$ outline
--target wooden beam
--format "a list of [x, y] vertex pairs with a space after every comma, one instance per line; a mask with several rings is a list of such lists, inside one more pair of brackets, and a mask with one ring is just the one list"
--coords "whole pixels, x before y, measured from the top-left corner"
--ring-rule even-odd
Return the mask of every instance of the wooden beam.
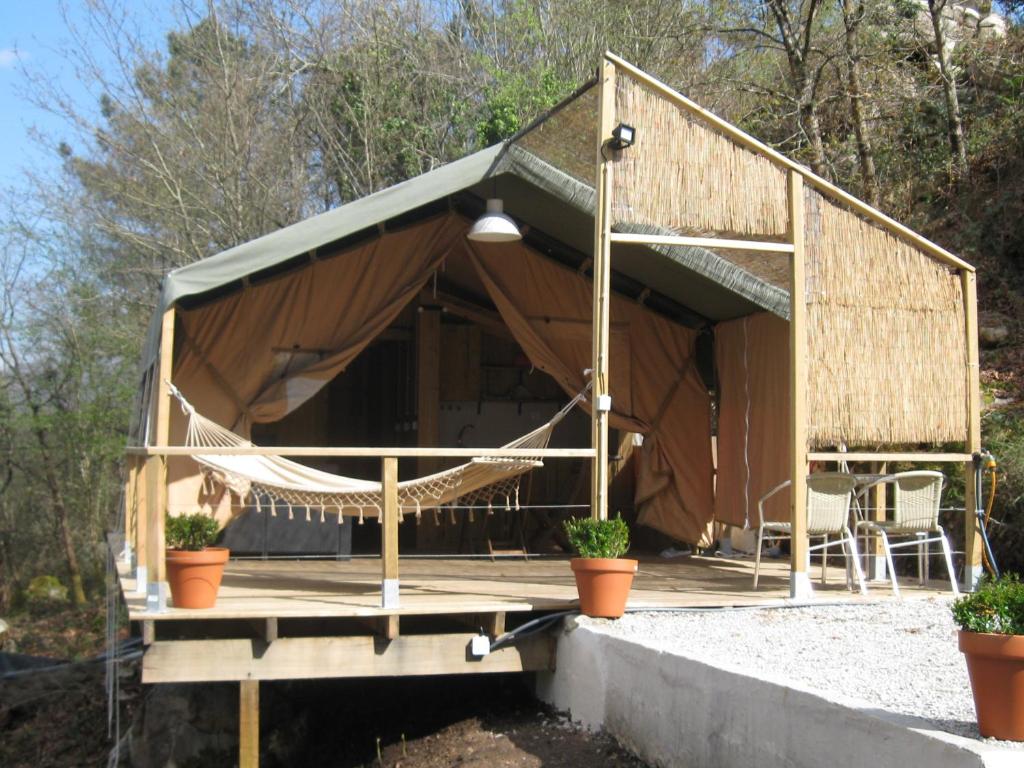
[[917, 452], [830, 452], [816, 451], [808, 454], [809, 461], [883, 462], [954, 463], [961, 463], [970, 459], [972, 454], [966, 453], [953, 453], [947, 452], [939, 453]]
[[467, 300], [440, 290], [435, 295], [425, 290], [420, 294], [421, 302], [433, 303], [438, 305], [451, 314], [473, 322], [491, 335], [503, 338], [514, 340], [513, 335], [498, 313]]
[[959, 269], [974, 272], [972, 266], [950, 252], [845, 191], [815, 174], [809, 169], [783, 155], [731, 124], [715, 115], [653, 77], [611, 53], [606, 53], [605, 58], [631, 77], [745, 148], [769, 160], [781, 168], [797, 174], [819, 191], [843, 203], [861, 215], [941, 261]]
[[[967, 415], [965, 447], [970, 454], [981, 451], [981, 408], [977, 292], [975, 272], [963, 270], [961, 276], [965, 316], [964, 330], [967, 356], [966, 377], [966, 409]], [[980, 500], [976, 498], [975, 485], [977, 468], [972, 456], [964, 461], [963, 469], [965, 486], [965, 512], [964, 527], [965, 531], [963, 585], [964, 591], [973, 591], [982, 574], [982, 544], [976, 512]]]
[[278, 639], [278, 620], [275, 616], [266, 618], [250, 620], [250, 624], [257, 635], [263, 642], [270, 644]]
[[[156, 407], [155, 444], [160, 447], [169, 445], [172, 398], [169, 386], [173, 370], [173, 360], [175, 325], [175, 309], [172, 307], [165, 311], [162, 320], [159, 363], [157, 367], [158, 381], [158, 395]], [[155, 543], [149, 568], [150, 580], [158, 584], [166, 582], [165, 540], [164, 535], [168, 493], [167, 478], [167, 461], [164, 457], [159, 460], [155, 502], [149, 506], [150, 514], [149, 527], [153, 532], [152, 537]]]
[[696, 247], [711, 249], [738, 250], [789, 254], [793, 252], [793, 245], [789, 243], [780, 243], [764, 241], [743, 240], [708, 237], [698, 237], [667, 235], [652, 235], [621, 233], [612, 233], [610, 237], [612, 243]]
[[513, 672], [551, 670], [554, 666], [554, 638], [546, 633], [534, 635], [475, 660], [469, 654], [469, 645], [476, 632], [432, 635], [404, 635], [390, 641], [376, 636], [337, 637], [285, 637], [270, 645], [252, 639], [160, 641], [149, 647], [143, 657], [142, 683], [155, 683], [365, 677]]
[[382, 462], [381, 486], [382, 490], [381, 543], [382, 582], [382, 607], [388, 609], [397, 608], [399, 604], [399, 547], [398, 536], [399, 514], [398, 479], [398, 459], [393, 457], [385, 457]]
[[145, 588], [148, 592], [148, 585], [162, 581], [158, 577], [156, 564], [161, 560], [162, 544], [164, 529], [159, 509], [162, 456], [150, 456], [144, 463], [145, 511], [145, 521], [140, 521], [140, 527], [145, 536], [145, 557], [139, 560], [145, 566], [146, 584], [140, 584], [140, 589]]
[[[869, 579], [882, 581], [886, 580], [886, 562], [881, 537], [877, 535], [871, 535], [870, 542], [869, 560], [867, 575]], [[879, 483], [871, 489], [870, 518], [875, 521], [884, 521], [886, 517], [887, 495], [887, 483]], [[872, 474], [886, 474], [888, 465], [876, 462], [872, 467]]]
[[791, 533], [791, 598], [806, 599], [812, 595], [808, 573], [807, 510], [806, 506], [807, 496], [806, 477], [808, 470], [806, 407], [807, 371], [806, 287], [804, 255], [804, 206], [803, 177], [793, 169], [787, 172], [787, 204], [790, 239], [793, 245], [790, 290], [790, 425]]
[[259, 680], [242, 679], [239, 684], [239, 768], [259, 768]]
[[135, 537], [136, 533], [139, 494], [138, 457], [128, 456], [125, 462], [124, 511], [124, 517], [125, 549], [129, 547], [137, 553], [137, 546]]
[[613, 165], [605, 156], [605, 145], [611, 134], [615, 118], [615, 66], [603, 58], [599, 72], [599, 102], [596, 159], [596, 203], [593, 257], [592, 362], [592, 447], [595, 452], [592, 464], [591, 515], [598, 519], [608, 519], [608, 410], [603, 405], [609, 398], [609, 366], [610, 282], [611, 271], [610, 236], [613, 185], [612, 181]]
[[135, 456], [136, 468], [137, 485], [138, 489], [134, 543], [136, 562], [136, 591], [144, 595], [148, 578], [148, 516], [149, 490], [147, 486], [147, 463], [144, 456]]
[[[440, 352], [441, 314], [439, 310], [420, 307], [416, 317], [417, 404], [417, 444], [421, 447], [436, 447], [439, 441], [440, 401]], [[430, 457], [420, 457], [417, 462], [417, 474], [423, 476], [434, 473], [437, 468], [437, 459]]]
[[137, 456], [195, 456], [199, 455], [242, 456], [345, 457], [379, 458], [390, 457], [404, 458], [427, 457], [468, 458], [482, 457], [505, 458], [593, 458], [596, 454], [593, 448], [548, 448], [540, 449], [518, 448], [459, 448], [455, 447], [435, 448], [401, 447], [337, 447], [281, 446], [221, 447], [213, 448], [177, 446], [134, 446], [126, 449], [126, 454]]
[[398, 638], [400, 634], [400, 617], [396, 614], [392, 614], [387, 616], [381, 617], [380, 622], [380, 628], [382, 637], [388, 641], [392, 641]]

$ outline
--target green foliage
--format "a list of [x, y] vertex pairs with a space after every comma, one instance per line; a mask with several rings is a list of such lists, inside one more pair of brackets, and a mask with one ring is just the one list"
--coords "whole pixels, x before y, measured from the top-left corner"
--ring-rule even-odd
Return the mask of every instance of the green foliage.
[[976, 591], [957, 600], [952, 607], [953, 618], [960, 629], [971, 632], [1004, 634], [1011, 635], [1024, 635], [1024, 586], [1015, 575], [1010, 574], [998, 580], [986, 580], [981, 583]]
[[613, 519], [599, 520], [590, 517], [566, 520], [564, 526], [570, 542], [582, 558], [618, 558], [629, 549], [629, 529], [625, 521], [619, 516]]
[[215, 519], [208, 515], [200, 513], [169, 517], [166, 519], [165, 536], [168, 547], [186, 551], [199, 551], [211, 545], [216, 541], [218, 530], [218, 525]]

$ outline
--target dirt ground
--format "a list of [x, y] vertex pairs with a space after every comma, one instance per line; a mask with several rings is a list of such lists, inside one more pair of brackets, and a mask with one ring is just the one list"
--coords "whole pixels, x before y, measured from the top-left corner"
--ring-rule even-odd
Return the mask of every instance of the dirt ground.
[[[312, 681], [262, 684], [261, 689], [261, 765], [265, 768], [305, 765], [344, 768], [536, 767], [553, 768], [643, 768], [644, 764], [605, 735], [580, 730], [532, 698], [523, 675], [478, 675], [403, 679]], [[109, 740], [103, 663], [80, 663], [0, 680], [0, 766], [7, 768], [40, 768], [105, 765], [113, 742]], [[102, 624], [94, 612], [13, 620], [19, 652], [54, 658], [89, 658], [102, 648]], [[229, 748], [209, 749], [176, 763], [182, 768], [234, 765], [237, 758], [237, 687], [229, 685], [179, 686], [173, 695], [195, 702], [187, 708], [198, 732], [214, 720], [224, 725], [211, 743], [230, 744]], [[158, 691], [138, 684], [138, 669], [131, 665], [122, 671], [122, 734], [135, 717], [137, 729]]]

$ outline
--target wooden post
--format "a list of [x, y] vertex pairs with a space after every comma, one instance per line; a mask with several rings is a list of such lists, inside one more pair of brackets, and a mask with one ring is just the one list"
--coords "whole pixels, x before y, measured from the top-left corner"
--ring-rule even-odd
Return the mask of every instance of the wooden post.
[[806, 288], [804, 255], [804, 208], [803, 177], [791, 169], [787, 173], [787, 205], [790, 237], [793, 247], [790, 288], [790, 425], [791, 437], [790, 456], [791, 506], [790, 517], [792, 534], [791, 549], [791, 573], [790, 592], [793, 599], [807, 599], [813, 595], [808, 574], [808, 541], [806, 531], [806, 477], [808, 469], [807, 447], [806, 400], [807, 375]]
[[[872, 535], [870, 545], [868, 575], [869, 580], [885, 581], [886, 577], [886, 561], [880, 535]], [[871, 510], [871, 519], [875, 521], [884, 521], [886, 517], [887, 493], [887, 484], [880, 483], [872, 489], [870, 502]], [[872, 473], [877, 474], [887, 474], [887, 463], [872, 463]]]
[[239, 686], [239, 768], [258, 768], [259, 762], [259, 680], [241, 680]]
[[[168, 494], [167, 481], [167, 456], [147, 458], [148, 471], [154, 474], [147, 482], [147, 528], [149, 589], [147, 593], [147, 610], [165, 610], [167, 597], [165, 545], [164, 533]], [[163, 314], [159, 359], [157, 369], [158, 378], [154, 438], [155, 446], [164, 447], [169, 446], [171, 397], [169, 385], [172, 374], [175, 325], [175, 311], [172, 306]]]
[[398, 459], [393, 457], [387, 457], [382, 460], [381, 556], [382, 564], [382, 608], [389, 609], [399, 607], [399, 553], [398, 536], [399, 514], [398, 479]]
[[[417, 398], [417, 444], [421, 447], [436, 447], [439, 439], [440, 363], [440, 346], [441, 314], [438, 310], [420, 307], [416, 319]], [[422, 476], [433, 473], [438, 465], [438, 461], [432, 458], [422, 457], [417, 462], [417, 473]]]
[[[980, 381], [976, 274], [972, 271], [962, 269], [961, 276], [965, 314], [965, 331], [967, 350], [966, 384], [967, 400], [966, 451], [972, 454], [981, 451]], [[965, 501], [965, 514], [964, 523], [965, 535], [963, 585], [964, 591], [973, 591], [982, 574], [982, 543], [978, 527], [976, 510], [980, 501], [975, 495], [975, 475], [977, 470], [972, 460], [964, 463]]]
[[615, 66], [603, 57], [599, 75], [599, 121], [596, 159], [597, 163], [593, 279], [592, 352], [592, 446], [595, 451], [592, 468], [591, 515], [598, 519], [608, 519], [608, 414], [610, 409], [609, 382], [610, 268], [610, 240], [612, 185], [612, 163], [605, 158], [605, 142], [610, 138], [615, 114]]
[[149, 497], [147, 485], [146, 461], [140, 457], [133, 457], [135, 466], [137, 491], [134, 532], [136, 592], [144, 595], [147, 589], [148, 571], [147, 565], [148, 561], [148, 501]]

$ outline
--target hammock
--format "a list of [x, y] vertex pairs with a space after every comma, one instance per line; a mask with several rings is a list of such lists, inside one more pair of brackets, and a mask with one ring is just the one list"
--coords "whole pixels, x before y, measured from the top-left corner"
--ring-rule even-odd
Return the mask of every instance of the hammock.
[[[337, 511], [340, 525], [345, 514], [358, 516], [361, 524], [364, 515], [380, 517], [382, 506], [382, 483], [342, 476], [318, 470], [276, 455], [233, 456], [198, 454], [192, 457], [199, 463], [206, 478], [224, 486], [244, 502], [249, 497], [261, 511], [261, 495], [268, 497], [271, 514], [276, 515], [278, 500], [287, 505], [290, 519], [295, 506], [306, 508], [306, 519], [310, 520], [310, 509], [319, 509], [322, 523], [326, 511]], [[475, 457], [467, 463], [426, 476], [398, 483], [400, 520], [406, 510], [414, 510], [418, 520], [422, 509], [432, 509], [461, 500], [468, 505], [486, 502], [489, 514], [495, 498], [504, 497], [506, 509], [519, 509], [519, 480], [521, 475], [544, 464], [539, 457]], [[196, 448], [253, 447], [252, 443], [200, 414], [174, 386], [170, 384], [170, 391], [179, 401], [188, 419], [186, 446]], [[512, 449], [545, 449], [554, 428], [585, 396], [585, 388], [546, 423], [502, 447]]]

